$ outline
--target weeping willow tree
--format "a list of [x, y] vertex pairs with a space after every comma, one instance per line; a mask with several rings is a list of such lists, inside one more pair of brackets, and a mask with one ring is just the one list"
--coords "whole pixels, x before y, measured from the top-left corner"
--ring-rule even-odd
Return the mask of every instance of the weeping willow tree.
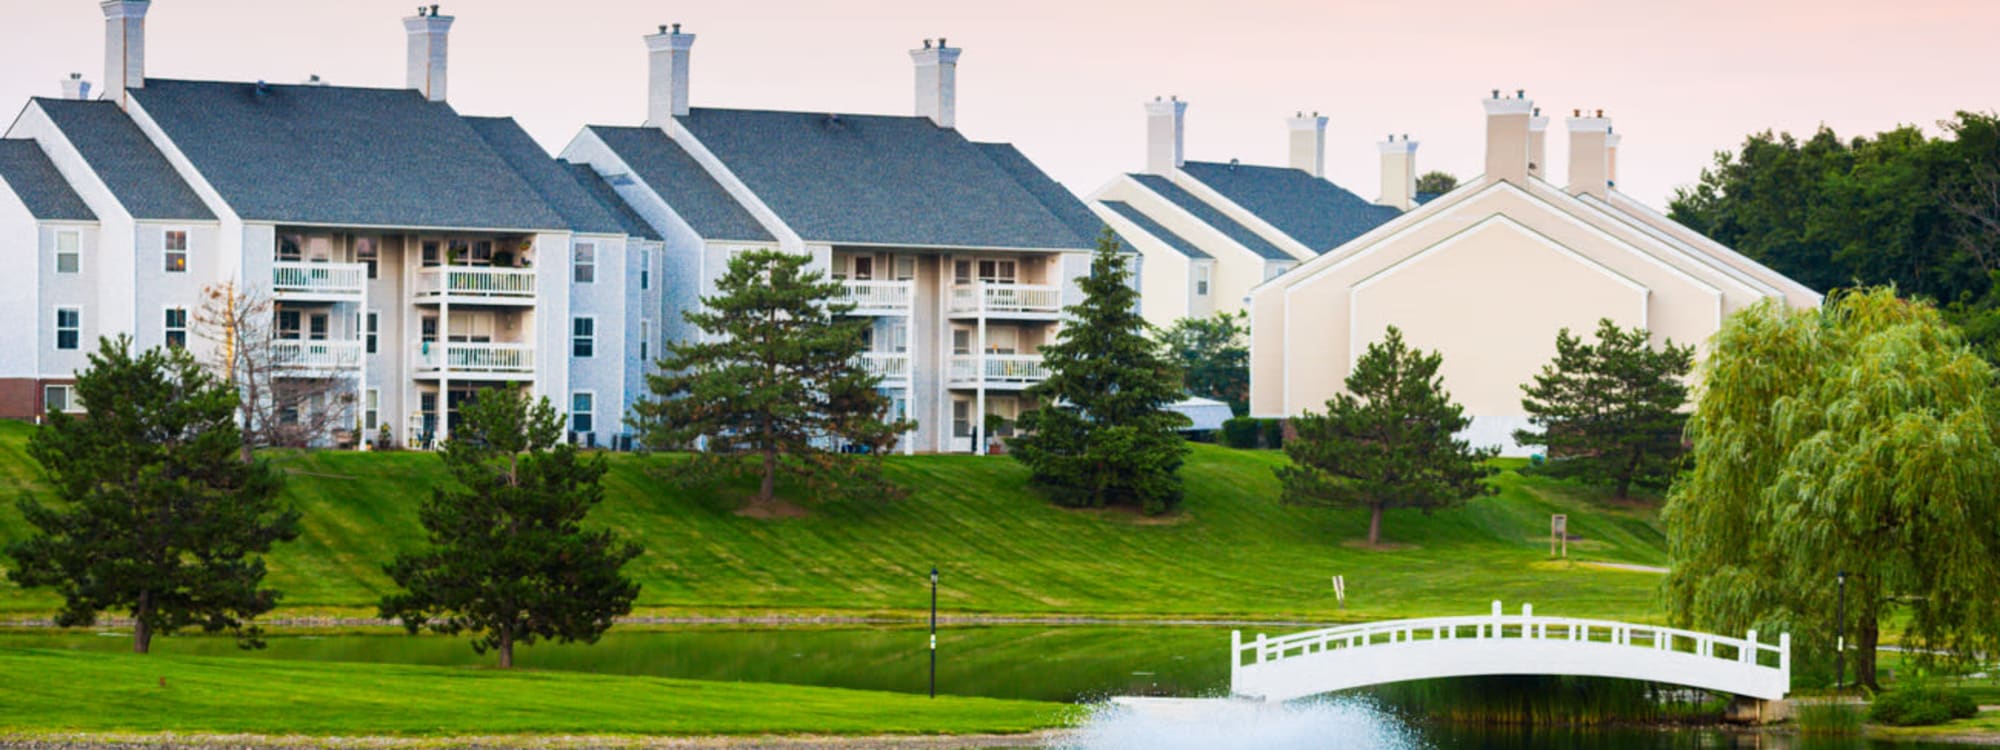
[[1905, 644], [1922, 660], [1970, 657], [2000, 644], [2000, 447], [1994, 372], [1928, 304], [1897, 299], [1890, 288], [1838, 294], [1820, 310], [1795, 310], [1770, 301], [1733, 315], [1716, 336], [1703, 370], [1704, 392], [1688, 426], [1695, 466], [1675, 484], [1663, 513], [1674, 565], [1665, 586], [1673, 618], [1679, 625], [1724, 631], [1790, 632], [1805, 656], [1824, 662], [1835, 650], [1837, 572], [1847, 572], [1846, 630], [1859, 681], [1876, 687], [1875, 650], [1891, 616], [1906, 616]]

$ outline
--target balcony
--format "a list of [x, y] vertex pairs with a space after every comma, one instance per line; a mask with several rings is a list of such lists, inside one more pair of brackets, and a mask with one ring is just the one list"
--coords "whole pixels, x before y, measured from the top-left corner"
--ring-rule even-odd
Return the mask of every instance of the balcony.
[[950, 314], [955, 317], [990, 317], [1024, 319], [1056, 320], [1062, 312], [1061, 288], [1050, 285], [1029, 285], [980, 282], [973, 284], [952, 286], [950, 300]]
[[984, 355], [954, 355], [949, 360], [948, 381], [953, 388], [967, 388], [982, 387], [1001, 390], [1019, 390], [1046, 380], [1050, 373], [1040, 354], [988, 354]]
[[533, 344], [507, 343], [422, 342], [415, 346], [412, 353], [412, 371], [420, 376], [439, 377], [447, 374], [455, 379], [515, 380], [534, 374], [534, 348]]
[[860, 357], [860, 364], [870, 373], [880, 378], [882, 387], [908, 387], [911, 371], [911, 359], [907, 353], [889, 352], [864, 352]]
[[288, 261], [278, 261], [273, 264], [272, 290], [274, 299], [281, 301], [320, 302], [359, 302], [363, 299], [367, 280], [365, 264]]
[[854, 309], [849, 314], [867, 316], [896, 315], [906, 315], [910, 313], [914, 296], [914, 284], [909, 281], [845, 280], [840, 282], [844, 288], [843, 301], [854, 304]]
[[536, 272], [531, 269], [470, 267], [431, 267], [422, 269], [416, 277], [415, 294], [419, 302], [434, 302], [442, 299], [455, 303], [533, 305], [536, 297]]
[[274, 373], [282, 377], [308, 378], [327, 377], [343, 371], [354, 371], [360, 369], [363, 353], [362, 342], [354, 340], [309, 340], [273, 339], [270, 343], [270, 360]]

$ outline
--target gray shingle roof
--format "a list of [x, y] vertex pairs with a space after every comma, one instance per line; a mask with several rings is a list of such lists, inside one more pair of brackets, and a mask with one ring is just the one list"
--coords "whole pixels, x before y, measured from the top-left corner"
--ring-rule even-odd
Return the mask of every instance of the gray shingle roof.
[[656, 230], [634, 211], [630, 205], [589, 164], [579, 164], [562, 161], [562, 165], [575, 181], [617, 221], [627, 235], [654, 241], [662, 239]]
[[36, 141], [24, 139], [0, 139], [0, 181], [15, 194], [36, 219], [60, 221], [96, 221], [96, 216], [58, 171]]
[[1324, 253], [1398, 216], [1401, 212], [1396, 208], [1376, 205], [1330, 182], [1300, 169], [1187, 161], [1182, 167], [1183, 171], [1314, 251]]
[[[1047, 210], [1067, 227], [1087, 247], [1094, 247], [1100, 235], [1109, 227], [1067, 189], [1048, 175], [1010, 143], [976, 143], [975, 146], [1033, 196]], [[1117, 237], [1119, 244], [1127, 249], [1131, 246], [1121, 237]]]
[[1190, 258], [1197, 259], [1209, 259], [1213, 257], [1184, 238], [1168, 229], [1125, 201], [1101, 201], [1101, 204], [1130, 221], [1139, 226], [1142, 231], [1159, 239], [1172, 248]]
[[560, 163], [542, 149], [511, 117], [465, 117], [466, 122], [484, 139], [488, 146], [512, 167], [542, 199], [566, 221], [568, 228], [579, 233], [602, 234], [625, 234], [624, 229], [615, 217], [577, 182]]
[[145, 86], [130, 93], [238, 215], [250, 220], [371, 226], [473, 229], [562, 229], [568, 224], [447, 104], [430, 102], [413, 90], [148, 79]]
[[611, 149], [684, 220], [704, 239], [775, 242], [775, 238], [680, 146], [658, 128], [590, 126], [590, 130]]
[[696, 109], [678, 120], [793, 229], [809, 241], [935, 247], [1086, 249], [1090, 247], [1009, 174], [956, 130], [938, 127], [927, 118], [737, 110]]
[[1293, 256], [1248, 228], [1230, 218], [1214, 207], [1190, 194], [1164, 177], [1148, 174], [1131, 174], [1132, 178], [1151, 191], [1177, 206], [1187, 211], [1200, 221], [1213, 227], [1233, 241], [1263, 258], [1273, 260], [1296, 260]]
[[88, 101], [40, 98], [33, 100], [78, 151], [94, 173], [102, 180], [119, 202], [134, 218], [150, 220], [215, 220], [212, 213], [135, 123], [114, 103], [107, 101]]

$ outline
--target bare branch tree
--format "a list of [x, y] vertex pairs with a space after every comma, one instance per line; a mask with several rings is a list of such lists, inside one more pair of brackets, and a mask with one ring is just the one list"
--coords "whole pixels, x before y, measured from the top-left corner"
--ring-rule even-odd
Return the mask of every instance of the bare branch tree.
[[1978, 263], [1982, 270], [1990, 274], [2000, 269], [2000, 170], [1991, 164], [1978, 164], [1973, 166], [1968, 180], [1946, 196], [1946, 205], [1959, 219], [1959, 231], [1954, 233], [1961, 251]]
[[265, 447], [305, 447], [342, 429], [357, 435], [354, 382], [340, 373], [354, 365], [358, 352], [346, 356], [326, 342], [281, 338], [277, 326], [277, 304], [260, 290], [227, 282], [204, 287], [201, 307], [194, 313], [193, 328], [198, 336], [215, 344], [214, 355], [204, 364], [237, 390], [243, 439], [242, 456], [247, 462], [255, 449]]

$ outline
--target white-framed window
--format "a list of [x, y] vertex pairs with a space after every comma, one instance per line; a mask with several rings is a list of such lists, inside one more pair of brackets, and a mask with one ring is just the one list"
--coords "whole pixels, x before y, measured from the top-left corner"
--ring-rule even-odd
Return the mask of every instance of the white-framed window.
[[874, 257], [863, 255], [852, 257], [853, 275], [854, 280], [874, 280]]
[[581, 434], [594, 432], [594, 392], [586, 391], [577, 391], [572, 393], [570, 414], [571, 420], [571, 432]]
[[276, 337], [280, 339], [295, 340], [302, 338], [302, 320], [301, 313], [296, 310], [279, 310], [275, 313], [276, 321]]
[[365, 313], [364, 334], [364, 350], [366, 354], [372, 355], [377, 353], [378, 349], [379, 319], [380, 315], [379, 311], [370, 311]]
[[639, 277], [639, 287], [642, 291], [650, 289], [651, 251], [643, 248], [638, 251]]
[[277, 261], [294, 262], [303, 260], [303, 253], [304, 239], [303, 235], [293, 234], [278, 235], [276, 257]]
[[52, 384], [43, 386], [43, 395], [44, 411], [55, 411], [67, 413], [80, 413], [84, 411], [83, 406], [75, 394], [74, 387], [70, 385], [63, 385]]
[[1212, 266], [1206, 263], [1196, 263], [1195, 268], [1195, 295], [1204, 297], [1209, 295], [1212, 277]]
[[902, 281], [909, 281], [914, 279], [916, 275], [916, 257], [907, 255], [898, 255], [895, 259], [894, 268], [895, 280]]
[[55, 345], [57, 350], [75, 350], [80, 347], [81, 327], [81, 309], [76, 307], [57, 307], [55, 311]]
[[420, 245], [420, 264], [427, 267], [440, 265], [441, 259], [441, 243], [435, 239], [422, 241]]
[[167, 347], [176, 349], [185, 348], [187, 344], [188, 326], [188, 312], [186, 308], [178, 307], [165, 308], [163, 322], [164, 342]]
[[80, 273], [81, 233], [76, 231], [58, 231], [55, 235], [55, 269], [56, 273], [73, 274]]
[[328, 339], [330, 331], [329, 316], [324, 313], [316, 313], [308, 316], [308, 339], [315, 341], [323, 341]]
[[379, 247], [375, 237], [359, 237], [354, 240], [354, 248], [357, 261], [366, 265], [366, 279], [378, 279]]
[[1015, 284], [1018, 278], [1018, 265], [1016, 261], [1003, 259], [978, 259], [976, 260], [959, 260], [954, 263], [954, 282], [960, 284], [967, 284], [977, 281], [994, 284]]
[[163, 233], [163, 249], [164, 271], [171, 273], [186, 273], [188, 266], [188, 230], [168, 230]]
[[642, 367], [650, 362], [650, 350], [649, 346], [651, 327], [650, 319], [640, 319], [639, 324], [639, 334], [638, 355]]
[[594, 243], [576, 243], [574, 247], [573, 282], [578, 283], [594, 283], [595, 279], [596, 255], [596, 249]]
[[588, 316], [573, 317], [572, 332], [572, 356], [579, 358], [589, 358], [594, 356], [595, 330], [595, 318]]
[[366, 390], [364, 399], [363, 428], [371, 433], [379, 429], [379, 408], [380, 398], [379, 389], [370, 388]]

